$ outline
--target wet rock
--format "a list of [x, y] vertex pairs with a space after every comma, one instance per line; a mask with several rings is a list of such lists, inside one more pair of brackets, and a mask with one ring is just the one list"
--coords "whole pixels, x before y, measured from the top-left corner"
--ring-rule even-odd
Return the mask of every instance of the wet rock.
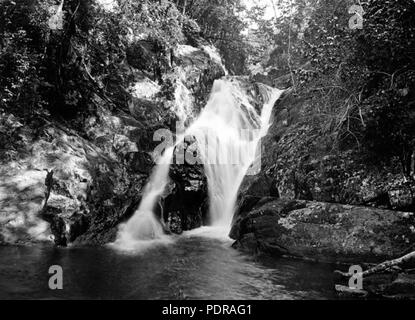
[[242, 219], [246, 217], [246, 216], [258, 203], [262, 198], [257, 196], [244, 196], [239, 199], [236, 208], [237, 208], [234, 217], [233, 226], [230, 232], [230, 237], [234, 239], [239, 239], [241, 235], [241, 233], [240, 235], [241, 229], [239, 227], [239, 223]]
[[86, 233], [90, 225], [90, 218], [85, 214], [76, 214], [71, 217], [69, 227], [69, 242], [73, 242], [80, 236]]
[[258, 196], [252, 196], [248, 195], [243, 197], [238, 200], [237, 206], [237, 210], [235, 214], [236, 217], [240, 217], [243, 216], [251, 211], [263, 198]]
[[364, 261], [380, 260], [398, 256], [415, 242], [415, 236], [410, 226], [415, 223], [414, 214], [364, 207], [294, 200], [286, 200], [265, 198], [263, 202], [259, 201], [249, 212], [243, 213], [235, 219], [230, 235], [237, 241], [237, 246], [243, 250], [252, 251], [253, 247], [257, 251], [277, 255], [287, 255], [322, 261], [335, 262], [350, 262], [359, 257]]
[[279, 198], [279, 192], [276, 186], [276, 183], [272, 181], [265, 176], [261, 175], [256, 175], [252, 176], [246, 176], [240, 188], [239, 194], [243, 197], [246, 196], [253, 196], [260, 197], [269, 196]]
[[60, 210], [52, 207], [45, 207], [41, 214], [42, 219], [43, 219], [49, 223], [51, 232], [52, 233], [55, 245], [60, 246], [66, 246], [67, 244], [66, 224], [63, 218], [60, 216], [61, 212]]
[[60, 246], [67, 246], [66, 228], [66, 224], [64, 220], [60, 217], [56, 216], [49, 220], [51, 231], [54, 236], [54, 241], [55, 245]]
[[182, 234], [183, 232], [182, 222], [181, 215], [179, 212], [169, 212], [168, 215], [167, 223], [167, 227], [172, 233], [177, 234]]
[[174, 227], [171, 231], [175, 233], [193, 229], [202, 226], [206, 219], [207, 211], [207, 180], [204, 171], [203, 165], [197, 163], [193, 164], [189, 164], [183, 156], [194, 141], [190, 136], [181, 144], [176, 147], [176, 153], [175, 162], [171, 167], [169, 175], [172, 181], [171, 192], [165, 199], [164, 204], [164, 220], [167, 222], [173, 222], [173, 225], [180, 223], [180, 228]]

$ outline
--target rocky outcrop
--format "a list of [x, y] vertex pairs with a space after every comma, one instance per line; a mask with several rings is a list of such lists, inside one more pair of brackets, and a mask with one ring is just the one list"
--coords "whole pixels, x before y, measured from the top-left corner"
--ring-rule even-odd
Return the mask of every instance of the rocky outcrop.
[[207, 221], [208, 201], [207, 179], [205, 175], [203, 165], [199, 164], [189, 164], [186, 159], [185, 155], [188, 151], [188, 149], [195, 141], [193, 137], [186, 137], [183, 142], [176, 147], [175, 152], [174, 162], [171, 167], [169, 175], [171, 180], [169, 195], [163, 200], [163, 217], [169, 230], [174, 233], [180, 234], [184, 231], [194, 229], [202, 226]]
[[283, 200], [274, 198], [246, 197], [240, 201], [238, 215], [234, 223], [230, 236], [236, 240], [235, 246], [240, 249], [251, 252], [266, 253], [275, 256], [286, 255], [327, 262], [377, 261], [402, 255], [409, 248], [415, 244], [415, 217], [413, 213], [408, 213], [365, 207], [298, 200]]
[[[83, 138], [75, 132], [55, 123], [44, 121], [35, 129], [22, 127], [13, 133], [25, 141], [21, 149], [12, 154], [13, 159], [6, 159], [1, 164], [0, 177], [0, 209], [2, 221], [0, 225], [0, 232], [3, 236], [3, 241], [9, 243], [24, 243], [36, 241], [53, 240], [60, 245], [64, 245], [74, 240], [88, 230], [93, 234], [99, 230], [110, 232], [116, 225], [124, 214], [129, 203], [136, 199], [147, 175], [129, 170], [123, 157], [134, 151], [134, 144], [112, 126], [114, 141], [107, 149], [99, 147], [100, 143], [108, 138], [105, 134], [106, 129], [96, 124], [94, 131], [97, 137]], [[114, 122], [123, 127], [120, 118], [113, 117]], [[53, 170], [53, 174], [48, 180], [47, 177]], [[109, 127], [112, 122], [105, 122]], [[101, 235], [105, 237], [106, 232]]]
[[260, 174], [245, 179], [240, 191], [241, 195], [275, 196], [289, 200], [299, 199], [304, 200], [370, 206], [385, 209], [405, 211], [414, 211], [414, 201], [415, 187], [413, 181], [404, 177], [399, 166], [395, 164], [388, 166], [376, 166], [368, 162], [356, 148], [342, 149], [333, 146], [332, 137], [325, 135], [314, 126], [310, 118], [315, 107], [312, 97], [301, 97], [288, 90], [277, 103], [274, 109], [272, 124], [267, 135], [262, 142], [262, 161], [262, 169]]

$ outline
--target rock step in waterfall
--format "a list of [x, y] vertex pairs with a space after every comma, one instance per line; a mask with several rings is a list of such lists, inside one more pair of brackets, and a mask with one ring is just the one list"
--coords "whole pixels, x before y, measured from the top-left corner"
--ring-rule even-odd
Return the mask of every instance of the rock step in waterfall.
[[246, 174], [254, 173], [258, 169], [258, 161], [261, 157], [259, 148], [261, 138], [265, 136], [268, 130], [273, 107], [283, 91], [260, 84], [258, 86], [263, 102], [262, 110], [258, 110], [250, 103], [249, 94], [242, 86], [238, 77], [225, 77], [214, 82], [209, 100], [207, 104], [198, 117], [177, 140], [175, 146], [169, 147], [158, 160], [155, 168], [145, 189], [139, 208], [128, 222], [120, 226], [115, 244], [119, 248], [127, 249], [136, 242], [144, 242], [167, 239], [160, 222], [153, 212], [159, 198], [163, 193], [169, 179], [170, 164], [174, 158], [175, 147], [182, 143], [186, 136], [194, 136], [197, 143], [195, 150], [195, 162], [203, 164], [208, 184], [210, 226], [223, 228], [225, 234], [229, 233], [239, 188]]

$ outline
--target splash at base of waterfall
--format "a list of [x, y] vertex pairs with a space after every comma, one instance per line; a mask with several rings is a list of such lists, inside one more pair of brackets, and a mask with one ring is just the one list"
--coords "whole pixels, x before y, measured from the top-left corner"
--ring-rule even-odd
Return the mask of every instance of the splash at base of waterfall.
[[[140, 240], [133, 237], [125, 237], [117, 239], [114, 243], [108, 244], [108, 247], [119, 251], [134, 254], [138, 254], [136, 253], [142, 254], [151, 249], [162, 246], [167, 246], [172, 244], [176, 241], [173, 237], [166, 235], [162, 235], [158, 238], [146, 240]], [[121, 228], [118, 232], [123, 232]]]
[[174, 147], [166, 150], [162, 156], [158, 161], [158, 164], [150, 178], [150, 182], [145, 187], [141, 203], [139, 207], [132, 217], [127, 223], [120, 225], [115, 243], [112, 245], [116, 248], [124, 250], [140, 250], [154, 245], [167, 243], [172, 240], [166, 235], [160, 222], [154, 215], [154, 208], [161, 194], [163, 193], [168, 181], [168, 175], [173, 154]]
[[262, 96], [264, 104], [260, 112], [250, 103], [249, 95], [240, 83], [237, 77], [229, 77], [215, 81], [208, 103], [199, 116], [183, 135], [177, 139], [176, 145], [166, 150], [156, 166], [144, 191], [142, 200], [138, 209], [132, 218], [126, 223], [120, 226], [116, 241], [112, 246], [124, 250], [136, 250], [145, 249], [152, 246], [171, 242], [173, 238], [165, 235], [163, 228], [163, 222], [155, 216], [154, 211], [157, 202], [162, 195], [169, 180], [170, 165], [173, 159], [175, 147], [187, 136], [195, 136], [197, 143], [197, 158], [204, 167], [208, 185], [210, 228], [205, 227], [184, 233], [185, 236], [198, 236], [227, 239], [233, 217], [238, 191], [243, 180], [254, 164], [255, 169], [260, 170], [258, 149], [261, 140], [266, 134], [270, 125], [270, 119], [273, 107], [283, 91], [258, 84], [258, 88]]
[[188, 231], [185, 231], [182, 236], [188, 238], [194, 237], [203, 238], [214, 239], [222, 241], [228, 243], [233, 243], [234, 241], [228, 236], [230, 229], [230, 227], [224, 226], [204, 226], [199, 228]]
[[119, 229], [116, 241], [109, 246], [121, 251], [138, 252], [143, 252], [155, 246], [166, 245], [173, 243], [173, 238], [165, 234], [160, 222], [156, 220], [152, 211], [143, 212], [138, 210], [135, 215], [137, 215], [127, 223], [120, 226]]

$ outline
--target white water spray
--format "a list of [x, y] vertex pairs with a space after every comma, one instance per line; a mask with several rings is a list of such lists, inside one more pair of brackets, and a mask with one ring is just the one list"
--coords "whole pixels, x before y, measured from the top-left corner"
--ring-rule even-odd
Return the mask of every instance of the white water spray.
[[194, 135], [198, 143], [198, 147], [208, 182], [210, 205], [210, 225], [229, 230], [232, 220], [239, 188], [251, 165], [261, 158], [258, 148], [260, 140], [267, 132], [269, 125], [269, 121], [273, 106], [280, 95], [282, 91], [270, 88], [264, 85], [259, 85], [265, 101], [260, 115], [249, 101], [247, 95], [240, 86], [238, 81], [217, 80], [212, 89], [211, 97], [203, 111], [193, 125], [187, 130], [187, 134]]
[[[196, 120], [177, 141], [176, 146], [183, 141], [183, 137], [190, 135], [196, 137], [199, 158], [204, 166], [208, 183], [210, 207], [210, 224], [221, 229], [226, 235], [229, 230], [232, 220], [239, 188], [251, 165], [261, 158], [258, 148], [261, 138], [267, 133], [273, 106], [283, 91], [271, 88], [264, 85], [258, 85], [264, 100], [264, 104], [260, 114], [249, 101], [248, 95], [240, 85], [237, 79], [226, 78], [215, 81], [209, 101], [204, 109]], [[115, 244], [123, 249], [130, 247], [132, 243], [137, 242], [166, 239], [161, 224], [153, 213], [154, 209], [168, 182], [169, 165], [173, 160], [174, 147], [167, 149], [155, 169], [145, 189], [140, 206], [132, 218], [125, 224], [120, 227], [117, 239]]]
[[164, 233], [162, 226], [154, 214], [154, 209], [158, 199], [164, 190], [168, 181], [168, 175], [171, 161], [173, 157], [174, 148], [169, 148], [164, 153], [150, 178], [149, 182], [145, 187], [142, 199], [138, 209], [133, 216], [127, 223], [120, 225], [115, 246], [124, 249], [135, 249], [147, 246], [149, 241], [157, 240], [162, 241], [168, 241], [168, 237]]

